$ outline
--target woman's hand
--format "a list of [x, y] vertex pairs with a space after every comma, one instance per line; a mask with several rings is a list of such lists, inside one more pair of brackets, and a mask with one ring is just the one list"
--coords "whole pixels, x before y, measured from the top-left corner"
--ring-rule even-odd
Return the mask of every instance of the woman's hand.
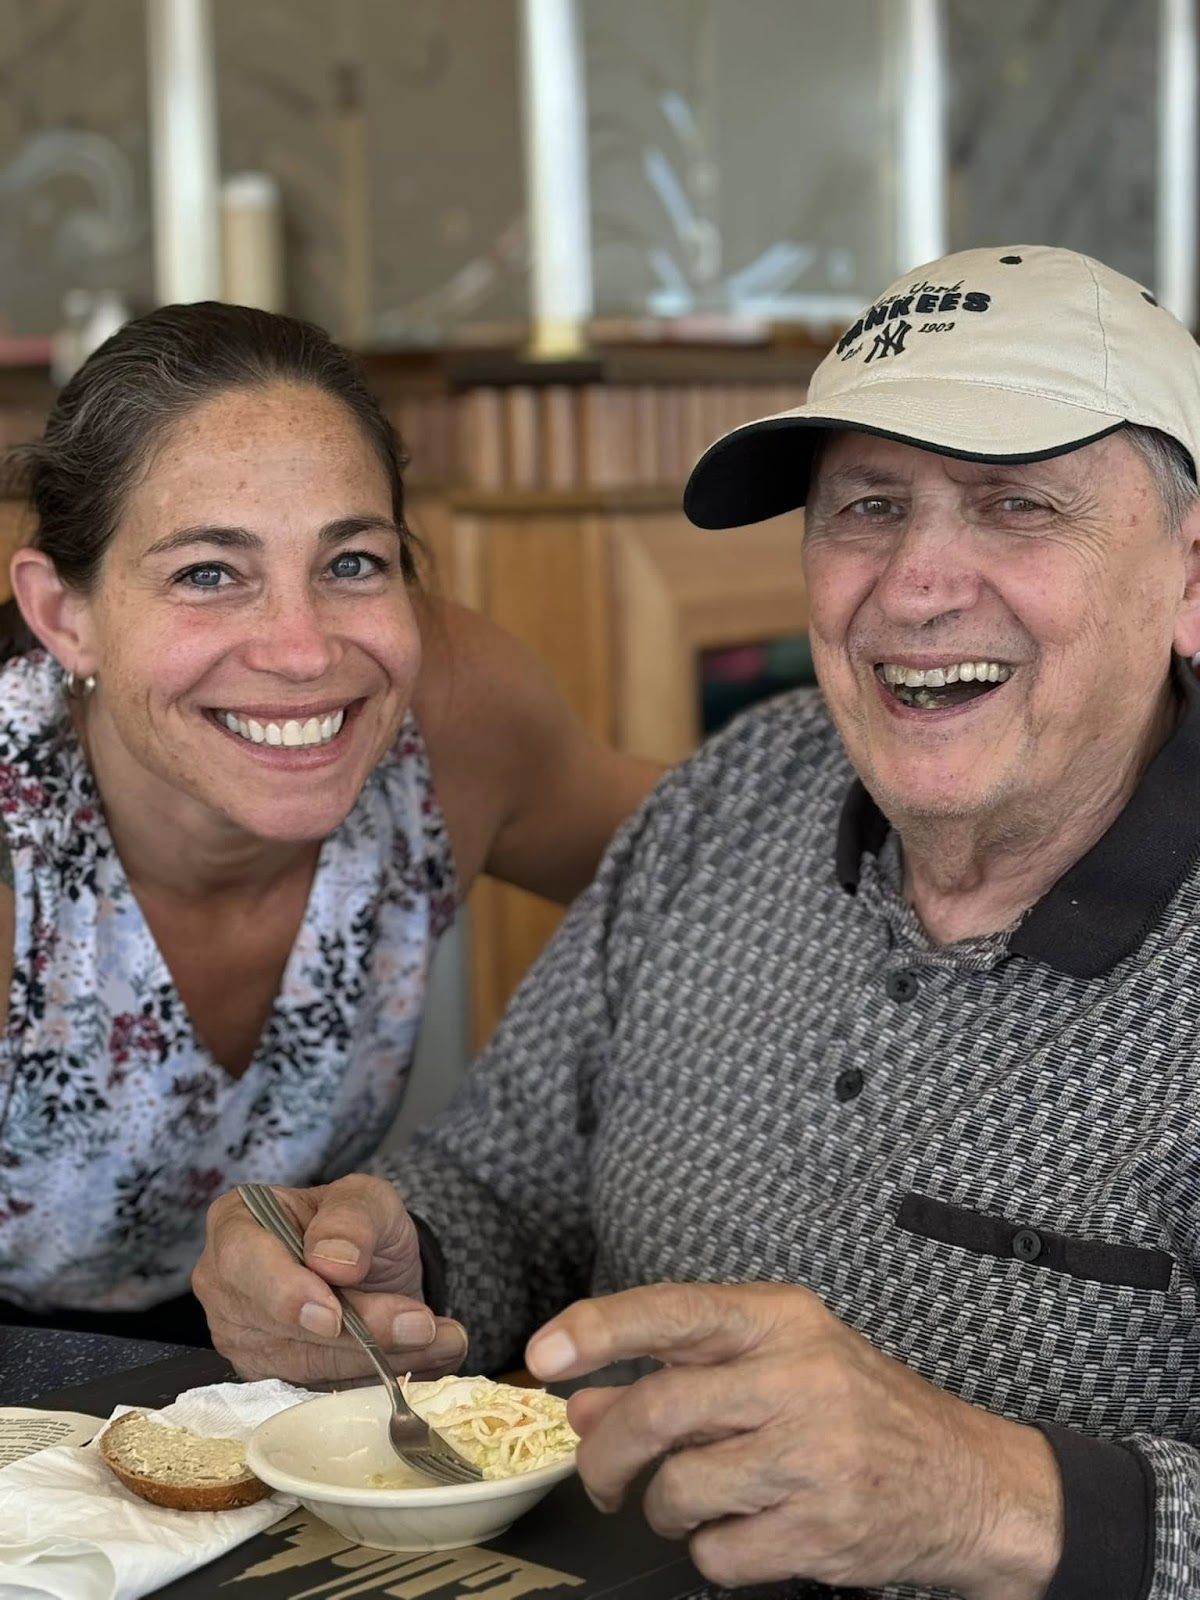
[[304, 1236], [306, 1265], [298, 1265], [283, 1245], [256, 1222], [235, 1191], [225, 1194], [209, 1208], [205, 1248], [193, 1276], [193, 1287], [206, 1312], [215, 1346], [245, 1379], [277, 1377], [302, 1385], [355, 1378], [373, 1372], [365, 1352], [341, 1326], [341, 1309], [329, 1285], [358, 1290], [352, 1301], [397, 1370], [426, 1380], [457, 1369], [465, 1358], [468, 1338], [460, 1323], [433, 1315], [422, 1300], [422, 1268], [416, 1229], [393, 1185], [378, 1177], [352, 1175], [327, 1185], [304, 1189], [276, 1188], [274, 1192]]

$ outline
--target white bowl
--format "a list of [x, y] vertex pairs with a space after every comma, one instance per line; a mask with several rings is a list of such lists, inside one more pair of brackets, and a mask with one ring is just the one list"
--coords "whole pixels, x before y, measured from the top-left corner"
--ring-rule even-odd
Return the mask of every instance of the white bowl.
[[[372, 1475], [404, 1472], [403, 1464], [391, 1449], [385, 1429], [390, 1406], [383, 1386], [374, 1385], [319, 1397], [282, 1411], [256, 1427], [247, 1444], [246, 1457], [251, 1470], [271, 1487], [298, 1499], [308, 1510], [357, 1543], [397, 1552], [435, 1551], [473, 1544], [498, 1536], [575, 1468], [574, 1453], [545, 1468], [513, 1476], [458, 1485], [426, 1485], [387, 1489], [370, 1486]], [[468, 1398], [475, 1379], [462, 1379], [460, 1385], [448, 1385], [422, 1409], [432, 1419], [436, 1411]], [[411, 1384], [411, 1396], [419, 1403], [426, 1385]]]

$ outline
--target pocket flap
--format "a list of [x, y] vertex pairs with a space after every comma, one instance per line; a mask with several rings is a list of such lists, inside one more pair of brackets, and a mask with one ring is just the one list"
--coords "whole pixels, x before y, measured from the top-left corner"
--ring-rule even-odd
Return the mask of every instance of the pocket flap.
[[1161, 1249], [1082, 1239], [1055, 1232], [1037, 1223], [1010, 1220], [912, 1193], [903, 1196], [896, 1215], [899, 1226], [913, 1234], [979, 1253], [1019, 1261], [1037, 1268], [1063, 1272], [1080, 1279], [1141, 1289], [1164, 1291], [1170, 1286], [1174, 1257]]

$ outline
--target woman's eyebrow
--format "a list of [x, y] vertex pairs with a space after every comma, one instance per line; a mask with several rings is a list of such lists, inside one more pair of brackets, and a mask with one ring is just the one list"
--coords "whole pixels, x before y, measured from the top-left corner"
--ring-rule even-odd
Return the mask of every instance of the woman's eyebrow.
[[[207, 545], [225, 549], [261, 550], [265, 543], [261, 536], [243, 527], [218, 525], [196, 525], [179, 529], [154, 542], [144, 553], [145, 557], [151, 557], [198, 545]], [[338, 544], [372, 530], [390, 532], [399, 537], [399, 531], [390, 519], [372, 515], [342, 517], [324, 525], [318, 535], [320, 544], [327, 547]]]
[[320, 532], [319, 539], [322, 545], [336, 544], [370, 531], [379, 531], [388, 532], [400, 537], [399, 530], [391, 519], [368, 514], [351, 516], [334, 520], [323, 527]]

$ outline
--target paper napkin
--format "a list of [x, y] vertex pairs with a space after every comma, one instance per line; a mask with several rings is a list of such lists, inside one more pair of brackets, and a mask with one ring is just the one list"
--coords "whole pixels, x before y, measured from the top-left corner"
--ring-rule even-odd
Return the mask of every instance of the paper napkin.
[[[23, 1458], [0, 1469], [0, 1600], [136, 1600], [212, 1560], [266, 1528], [296, 1504], [291, 1498], [276, 1493], [250, 1506], [222, 1512], [180, 1512], [154, 1506], [133, 1495], [109, 1472], [94, 1443], [81, 1447], [54, 1447]], [[248, 1384], [226, 1383], [190, 1390], [155, 1414], [165, 1421], [210, 1436], [247, 1439], [256, 1425], [279, 1411], [313, 1397], [308, 1391], [273, 1380]], [[113, 1418], [137, 1407], [116, 1406]]]

